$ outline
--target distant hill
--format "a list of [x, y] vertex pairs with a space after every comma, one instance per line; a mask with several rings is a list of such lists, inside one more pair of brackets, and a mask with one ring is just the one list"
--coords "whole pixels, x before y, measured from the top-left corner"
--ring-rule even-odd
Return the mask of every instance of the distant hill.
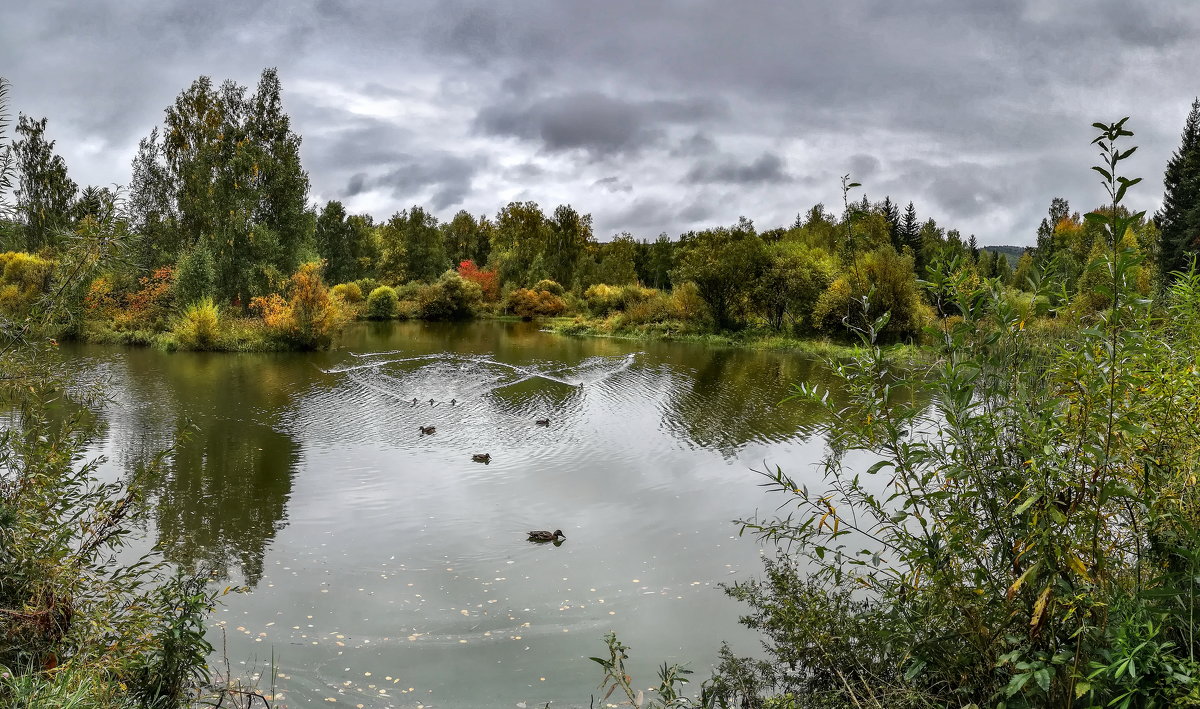
[[1004, 254], [1008, 260], [1010, 266], [1015, 268], [1021, 256], [1025, 251], [1027, 247], [1006, 245], [1000, 245], [996, 246], [984, 246], [982, 249], [990, 252]]

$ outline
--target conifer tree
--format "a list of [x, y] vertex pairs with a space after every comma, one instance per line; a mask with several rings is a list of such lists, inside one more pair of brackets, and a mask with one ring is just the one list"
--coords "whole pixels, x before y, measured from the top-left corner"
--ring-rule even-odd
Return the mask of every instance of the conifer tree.
[[1160, 270], [1164, 275], [1187, 267], [1191, 253], [1200, 249], [1200, 98], [1193, 101], [1181, 138], [1181, 143], [1169, 161], [1164, 176], [1164, 191], [1163, 206], [1154, 216], [1160, 234], [1159, 261]]

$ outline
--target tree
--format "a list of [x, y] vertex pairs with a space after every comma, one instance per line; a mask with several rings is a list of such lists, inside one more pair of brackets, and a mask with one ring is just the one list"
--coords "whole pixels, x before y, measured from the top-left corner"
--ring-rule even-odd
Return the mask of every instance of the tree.
[[735, 226], [715, 228], [685, 235], [677, 268], [671, 279], [676, 283], [687, 281], [694, 282], [719, 328], [732, 328], [740, 323], [739, 315], [744, 305], [743, 301], [766, 266], [768, 259], [765, 246], [754, 230], [752, 223], [743, 218]]
[[157, 266], [175, 261], [179, 258], [183, 244], [180, 238], [173, 180], [163, 152], [163, 143], [156, 125], [148, 137], [140, 139], [137, 152], [132, 163], [127, 207], [134, 237], [131, 250], [137, 267], [141, 270], [150, 270]]
[[208, 77], [200, 77], [166, 110], [163, 153], [174, 197], [180, 235], [185, 248], [204, 240], [213, 258], [217, 278], [216, 289], [220, 297], [244, 304], [250, 296], [275, 290], [297, 267], [313, 230], [313, 219], [306, 207], [308, 179], [299, 162], [299, 137], [291, 129], [289, 119], [282, 110], [280, 84], [275, 69], [264, 70], [255, 93], [247, 97], [247, 88], [229, 80], [216, 89]]
[[1193, 102], [1182, 133], [1180, 144], [1168, 163], [1164, 176], [1164, 190], [1163, 205], [1154, 217], [1160, 235], [1159, 254], [1160, 271], [1164, 275], [1187, 269], [1189, 254], [1200, 248], [1200, 97]]
[[491, 234], [491, 252], [488, 259], [488, 266], [500, 274], [501, 281], [529, 285], [547, 276], [541, 255], [549, 238], [549, 228], [546, 218], [536, 202], [510, 202], [497, 213], [495, 228]]
[[552, 280], [569, 285], [574, 281], [576, 269], [581, 258], [585, 256], [588, 246], [593, 243], [592, 218], [590, 214], [581, 214], [569, 205], [561, 205], [556, 208], [552, 218], [548, 220], [549, 240], [545, 248], [544, 260]]
[[919, 236], [920, 230], [920, 224], [918, 220], [913, 202], [910, 201], [905, 210], [899, 229], [899, 244], [896, 249], [901, 250], [905, 247], [909, 248], [913, 253], [915, 257], [920, 248]]
[[450, 221], [441, 225], [444, 247], [450, 260], [457, 263], [464, 261], [472, 261], [478, 264], [486, 263], [490, 249], [489, 235], [491, 224], [483, 215], [477, 221], [467, 210], [459, 210]]
[[361, 278], [372, 262], [374, 253], [370, 220], [369, 216], [348, 216], [341, 201], [329, 201], [315, 221], [314, 237], [317, 252], [326, 262], [324, 273], [330, 283], [345, 283]]
[[399, 213], [400, 236], [406, 253], [408, 275], [409, 279], [430, 282], [437, 280], [451, 265], [444, 248], [441, 231], [437, 227], [437, 218], [424, 210], [421, 206], [414, 205], [409, 210]]
[[627, 233], [623, 233], [609, 242], [597, 245], [598, 264], [591, 278], [592, 283], [601, 283], [611, 285], [625, 285], [635, 283], [638, 278], [635, 266], [635, 258], [637, 251], [637, 244], [631, 235]]
[[894, 248], [899, 252], [902, 248], [900, 235], [901, 219], [897, 205], [891, 201], [890, 196], [886, 196], [879, 211], [886, 221], [890, 240]]
[[18, 179], [17, 202], [17, 214], [23, 225], [25, 251], [36, 251], [44, 247], [58, 247], [61, 243], [63, 234], [69, 230], [73, 222], [73, 207], [77, 189], [76, 183], [69, 178], [66, 164], [62, 157], [54, 153], [55, 141], [46, 139], [47, 119], [34, 120], [21, 113], [16, 131], [20, 138], [13, 145]]
[[1037, 232], [1036, 253], [1039, 259], [1049, 259], [1053, 254], [1055, 246], [1053, 239], [1054, 232], [1059, 223], [1070, 215], [1070, 209], [1068, 201], [1064, 198], [1054, 197], [1051, 201], [1047, 217], [1042, 220]]

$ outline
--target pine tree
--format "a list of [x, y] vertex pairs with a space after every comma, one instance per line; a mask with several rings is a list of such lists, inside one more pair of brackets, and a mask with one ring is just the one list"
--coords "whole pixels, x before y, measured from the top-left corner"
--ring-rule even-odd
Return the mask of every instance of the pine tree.
[[1154, 216], [1160, 234], [1159, 257], [1160, 271], [1165, 274], [1186, 268], [1189, 262], [1189, 253], [1200, 249], [1200, 98], [1196, 98], [1192, 104], [1181, 138], [1181, 144], [1169, 161], [1164, 176], [1164, 191], [1163, 206]]

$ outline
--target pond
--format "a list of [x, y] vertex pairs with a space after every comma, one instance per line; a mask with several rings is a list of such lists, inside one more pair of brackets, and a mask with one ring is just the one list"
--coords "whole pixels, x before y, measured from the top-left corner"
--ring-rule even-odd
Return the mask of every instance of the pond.
[[[250, 590], [229, 596], [214, 615], [210, 637], [236, 673], [262, 673], [265, 689], [273, 661], [286, 706], [457, 707], [586, 706], [602, 674], [587, 657], [600, 654], [609, 629], [629, 645], [635, 686], [653, 686], [658, 662], [689, 662], [697, 683], [706, 677], [723, 639], [741, 653], [756, 653], [759, 641], [736, 621], [745, 608], [722, 594], [718, 584], [757, 576], [763, 551], [752, 537], [741, 538], [732, 520], [778, 506], [753, 470], [776, 465], [814, 478], [824, 444], [805, 404], [781, 404], [792, 384], [825, 376], [819, 363], [799, 355], [680, 344], [558, 336], [526, 323], [410, 323], [356, 323], [332, 352], [251, 354], [166, 353], [145, 349], [72, 346], [63, 353], [107, 387], [106, 434], [92, 453], [107, 455], [106, 475], [125, 475], [156, 450], [174, 447], [163, 473], [138, 473], [151, 492], [145, 543], [157, 543], [170, 562]], [[526, 531], [562, 529], [567, 539], [560, 545], [529, 543]], [[491, 454], [487, 464], [472, 461], [475, 453]]]

